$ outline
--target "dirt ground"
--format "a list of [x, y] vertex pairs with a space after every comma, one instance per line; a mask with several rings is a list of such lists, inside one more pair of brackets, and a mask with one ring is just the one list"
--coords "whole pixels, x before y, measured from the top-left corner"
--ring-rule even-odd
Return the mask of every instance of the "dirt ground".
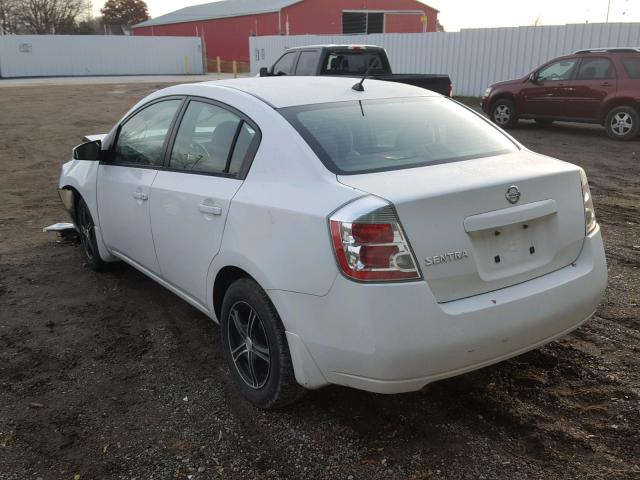
[[101, 275], [84, 266], [80, 248], [41, 231], [43, 226], [66, 219], [55, 190], [60, 166], [69, 156], [71, 147], [85, 134], [105, 132], [136, 100], [160, 86], [151, 84], [124, 85], [23, 87], [0, 88], [0, 479], [207, 479], [211, 478], [408, 479], [640, 479], [640, 230], [640, 142], [616, 143], [598, 127], [555, 125], [544, 129], [528, 123], [513, 131], [516, 137], [532, 149], [582, 165], [588, 173], [606, 245], [611, 283], [596, 317], [567, 338], [513, 360], [432, 385], [418, 393], [385, 397], [334, 386], [309, 394], [304, 401], [288, 410], [268, 413], [254, 409], [238, 397], [222, 362], [218, 328], [206, 317], [133, 269], [121, 264]]

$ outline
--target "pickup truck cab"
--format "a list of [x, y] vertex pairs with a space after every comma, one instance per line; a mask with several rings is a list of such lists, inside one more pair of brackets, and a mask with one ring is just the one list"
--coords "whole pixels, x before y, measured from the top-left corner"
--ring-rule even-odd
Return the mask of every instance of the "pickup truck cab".
[[283, 54], [274, 64], [271, 68], [263, 67], [260, 71], [260, 77], [289, 75], [300, 76], [342, 76], [361, 77], [368, 71], [368, 77], [375, 79], [401, 83], [415, 86], [436, 92], [446, 96], [452, 96], [453, 89], [450, 77], [445, 74], [393, 74], [387, 54], [383, 47], [368, 45], [316, 45], [288, 49]]

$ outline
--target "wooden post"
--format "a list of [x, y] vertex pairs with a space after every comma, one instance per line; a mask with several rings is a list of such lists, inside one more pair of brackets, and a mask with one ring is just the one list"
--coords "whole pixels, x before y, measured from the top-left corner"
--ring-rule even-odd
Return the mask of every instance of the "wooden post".
[[238, 71], [237, 62], [236, 60], [233, 60], [232, 64], [233, 68], [233, 78], [237, 78]]
[[220, 56], [218, 56], [216, 57], [217, 67], [217, 73], [221, 74], [221, 61]]

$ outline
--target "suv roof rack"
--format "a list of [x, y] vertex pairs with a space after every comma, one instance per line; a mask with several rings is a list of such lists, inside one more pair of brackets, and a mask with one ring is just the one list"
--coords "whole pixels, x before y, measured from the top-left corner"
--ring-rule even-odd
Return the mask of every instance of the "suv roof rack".
[[579, 50], [574, 53], [575, 55], [579, 54], [596, 53], [640, 53], [640, 47], [611, 47], [609, 48], [595, 48]]

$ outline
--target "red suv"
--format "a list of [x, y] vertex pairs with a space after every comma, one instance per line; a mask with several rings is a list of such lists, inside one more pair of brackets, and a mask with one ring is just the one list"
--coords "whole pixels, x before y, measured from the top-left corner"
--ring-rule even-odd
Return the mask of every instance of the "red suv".
[[640, 131], [640, 48], [611, 48], [579, 51], [572, 55], [557, 58], [543, 65], [524, 78], [493, 84], [486, 91], [482, 98], [482, 108], [496, 124], [504, 128], [512, 127], [520, 119], [533, 119], [540, 124], [550, 124], [555, 120], [603, 124], [611, 138], [622, 140], [630, 140], [636, 137]]

